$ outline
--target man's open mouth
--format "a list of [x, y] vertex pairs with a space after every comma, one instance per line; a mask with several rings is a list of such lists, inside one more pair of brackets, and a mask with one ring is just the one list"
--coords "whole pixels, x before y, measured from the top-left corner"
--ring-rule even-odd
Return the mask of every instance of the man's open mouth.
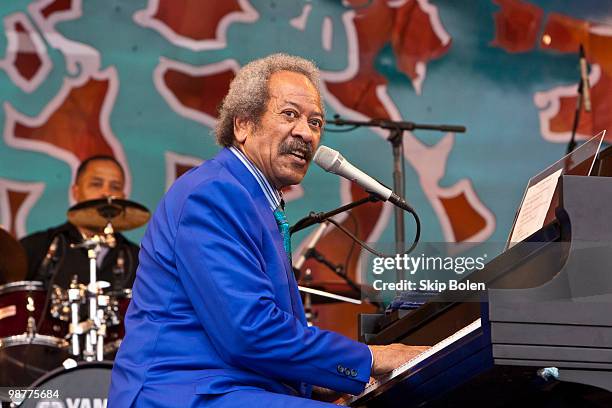
[[309, 160], [309, 155], [307, 152], [297, 151], [293, 151], [289, 153], [289, 154], [297, 158], [306, 162], [310, 161]]

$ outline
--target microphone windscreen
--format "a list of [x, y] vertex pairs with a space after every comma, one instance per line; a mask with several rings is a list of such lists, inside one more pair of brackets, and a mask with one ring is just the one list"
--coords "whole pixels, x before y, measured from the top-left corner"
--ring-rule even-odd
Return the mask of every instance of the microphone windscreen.
[[316, 150], [313, 160], [315, 163], [326, 171], [333, 171], [334, 166], [338, 160], [341, 156], [339, 152], [326, 146], [322, 145]]

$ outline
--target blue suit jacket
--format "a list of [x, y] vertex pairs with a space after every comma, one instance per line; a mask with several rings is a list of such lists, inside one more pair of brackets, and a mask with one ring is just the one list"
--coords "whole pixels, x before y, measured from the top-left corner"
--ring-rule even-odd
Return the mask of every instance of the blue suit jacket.
[[311, 384], [355, 394], [362, 390], [370, 375], [371, 356], [368, 347], [332, 332], [307, 327], [297, 286], [274, 217], [264, 194], [251, 173], [228, 149], [223, 149], [215, 158], [192, 170], [177, 180], [162, 200], [150, 222], [142, 242], [136, 281], [133, 288], [133, 297], [126, 316], [126, 336], [118, 353], [113, 370], [109, 398], [109, 407], [150, 406], [192, 406], [197, 404], [198, 395], [219, 394], [246, 388], [256, 388], [278, 393], [309, 396]]

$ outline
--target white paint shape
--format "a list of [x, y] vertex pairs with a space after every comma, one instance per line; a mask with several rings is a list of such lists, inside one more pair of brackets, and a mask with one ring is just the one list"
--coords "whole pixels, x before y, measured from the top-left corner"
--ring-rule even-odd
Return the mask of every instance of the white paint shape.
[[193, 156], [179, 154], [171, 151], [166, 151], [164, 155], [165, 159], [166, 185], [166, 192], [178, 177], [176, 170], [177, 165], [186, 166], [197, 167], [205, 161], [203, 159]]
[[[25, 14], [21, 13], [16, 13], [5, 17], [4, 22], [5, 31], [7, 38], [7, 45], [5, 58], [0, 61], [0, 69], [4, 69], [13, 82], [21, 89], [25, 92], [32, 93], [47, 77], [53, 66], [51, 61], [48, 55], [46, 45]], [[36, 54], [40, 60], [41, 64], [34, 76], [30, 79], [24, 78], [15, 65], [17, 56], [19, 52]], [[27, 33], [18, 33], [15, 29], [16, 24], [23, 25]], [[20, 49], [20, 44], [25, 42], [30, 44], [33, 49]]]
[[303, 6], [302, 12], [299, 16], [289, 20], [289, 24], [296, 29], [301, 31], [305, 31], [306, 26], [309, 15], [312, 9], [312, 5], [311, 4], [307, 4]]
[[60, 50], [66, 59], [66, 64], [68, 72], [72, 75], [79, 75], [88, 74], [92, 75], [100, 70], [101, 65], [100, 60], [101, 60], [100, 53], [94, 48], [86, 44], [71, 40], [65, 37], [56, 30], [55, 25], [64, 21], [76, 20], [82, 16], [82, 0], [72, 0], [70, 8], [67, 11], [55, 12], [46, 19], [42, 13], [43, 9], [54, 2], [54, 0], [39, 0], [28, 5], [28, 9], [32, 18], [36, 23], [40, 30], [43, 36], [51, 46]]
[[[26, 222], [30, 211], [39, 199], [44, 191], [45, 184], [41, 182], [24, 182], [0, 178], [0, 223], [7, 228], [12, 225], [14, 221], [16, 235], [18, 239], [27, 235]], [[26, 193], [27, 196], [15, 215], [15, 219], [13, 221], [10, 209], [9, 195], [9, 191], [13, 191]]]
[[331, 17], [325, 17], [323, 21], [321, 34], [322, 36], [322, 46], [325, 51], [331, 51], [332, 47], [333, 39], [333, 23]]

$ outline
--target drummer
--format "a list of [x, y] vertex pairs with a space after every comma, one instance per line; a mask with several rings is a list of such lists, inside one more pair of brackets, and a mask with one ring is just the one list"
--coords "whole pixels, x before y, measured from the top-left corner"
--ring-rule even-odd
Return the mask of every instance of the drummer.
[[[96, 232], [67, 223], [25, 237], [20, 241], [26, 250], [28, 261], [28, 280], [42, 281], [47, 285], [51, 283], [67, 289], [73, 276], [77, 275], [79, 284], [89, 282], [89, 262], [86, 249], [80, 248], [71, 248], [69, 244], [77, 244], [92, 236]], [[75, 181], [71, 188], [71, 192], [76, 203], [109, 197], [125, 198], [125, 173], [118, 161], [112, 156], [97, 155], [84, 160], [77, 169]], [[128, 240], [120, 233], [115, 233], [117, 245], [113, 248], [103, 247], [97, 259], [97, 279], [109, 282], [115, 291], [132, 287], [138, 263], [138, 246]]]

